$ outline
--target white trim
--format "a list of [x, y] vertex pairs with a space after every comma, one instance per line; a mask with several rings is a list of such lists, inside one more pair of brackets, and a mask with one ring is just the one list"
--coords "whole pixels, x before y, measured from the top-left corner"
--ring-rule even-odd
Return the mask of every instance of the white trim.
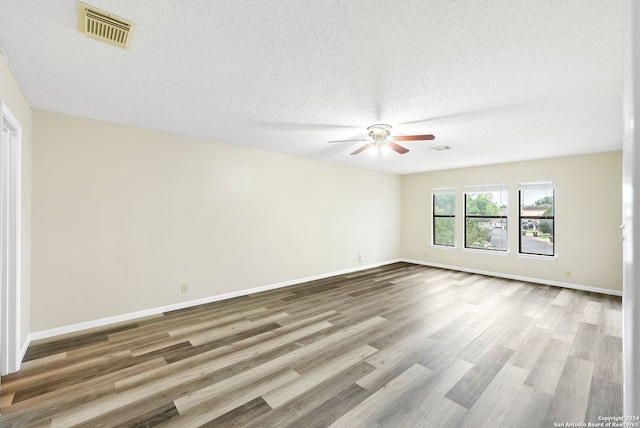
[[520, 258], [524, 258], [541, 260], [545, 260], [556, 261], [558, 256], [554, 255], [543, 255], [539, 254], [521, 253], [517, 253], [516, 256]]
[[447, 245], [433, 244], [434, 243], [430, 244], [431, 247], [436, 249], [451, 250], [456, 250], [458, 247], [456, 245], [450, 246]]
[[400, 262], [400, 259], [391, 260], [342, 270], [298, 279], [281, 282], [253, 288], [203, 298], [134, 312], [75, 324], [41, 331], [31, 333], [27, 342], [27, 346], [30, 341], [38, 340], [89, 329], [132, 320], [176, 310], [233, 298], [257, 293], [285, 287], [298, 284], [373, 268], [390, 264]]
[[26, 354], [31, 341], [31, 340], [30, 336], [25, 342], [20, 350], [19, 355], [19, 363], [21, 364]]
[[422, 261], [410, 259], [402, 259], [399, 261], [410, 263], [423, 265], [433, 267], [465, 272], [497, 277], [515, 280], [535, 283], [573, 289], [584, 291], [617, 296], [622, 296], [622, 291], [577, 284], [548, 280], [544, 279], [520, 276], [497, 272], [485, 271], [477, 269], [468, 268], [457, 266], [447, 265]]
[[440, 187], [438, 188], [432, 188], [431, 191], [432, 194], [456, 194], [456, 190], [455, 187]]
[[22, 360], [20, 340], [21, 334], [20, 318], [21, 266], [21, 181], [22, 170], [21, 151], [22, 132], [21, 125], [8, 108], [7, 104], [0, 100], [0, 121], [3, 127], [6, 120], [15, 133], [15, 139], [9, 138], [6, 147], [1, 137], [3, 156], [3, 164], [8, 167], [8, 171], [4, 172], [7, 182], [3, 184], [0, 206], [2, 211], [2, 228], [5, 228], [2, 241], [2, 266], [4, 270], [0, 290], [0, 325], [1, 329], [0, 338], [0, 373], [4, 375], [18, 371]]
[[623, 75], [623, 161], [622, 188], [623, 202], [622, 206], [623, 236], [623, 288], [624, 292], [622, 308], [623, 320], [623, 400], [624, 416], [640, 416], [640, 266], [638, 252], [640, 252], [640, 147], [640, 132], [636, 132], [640, 124], [640, 4], [634, 0], [625, 0], [623, 4], [623, 56], [624, 60]]
[[45, 339], [57, 336], [128, 321], [195, 306], [276, 289], [307, 282], [360, 271], [395, 263], [402, 262], [473, 273], [516, 280], [556, 286], [606, 294], [621, 296], [621, 292], [614, 290], [546, 280], [479, 270], [427, 262], [417, 260], [400, 258], [353, 268], [287, 281], [208, 297], [134, 312], [61, 327], [31, 333], [22, 350], [23, 356], [31, 341]]
[[526, 182], [518, 184], [518, 190], [553, 190], [555, 187], [554, 181], [540, 181], [538, 182]]
[[512, 253], [508, 250], [492, 250], [480, 248], [466, 247], [462, 248], [463, 253], [464, 252], [478, 253], [489, 254], [493, 254], [505, 256], [509, 255]]
[[500, 192], [504, 192], [508, 191], [508, 185], [505, 183], [496, 183], [498, 184], [478, 185], [466, 185], [462, 188], [464, 193], [485, 193]]

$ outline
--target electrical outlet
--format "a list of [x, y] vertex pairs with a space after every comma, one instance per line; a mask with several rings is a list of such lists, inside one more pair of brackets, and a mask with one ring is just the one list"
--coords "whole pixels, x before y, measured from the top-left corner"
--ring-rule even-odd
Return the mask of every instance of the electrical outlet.
[[358, 254], [358, 262], [362, 263], [363, 261], [364, 263], [365, 258], [364, 254], [361, 252], [359, 253]]
[[188, 284], [182, 284], [181, 287], [181, 292], [184, 293], [188, 293]]
[[425, 258], [428, 258], [429, 257], [429, 253], [427, 252], [425, 252]]
[[565, 274], [567, 278], [568, 277], [572, 277], [572, 272], [571, 270], [567, 270]]

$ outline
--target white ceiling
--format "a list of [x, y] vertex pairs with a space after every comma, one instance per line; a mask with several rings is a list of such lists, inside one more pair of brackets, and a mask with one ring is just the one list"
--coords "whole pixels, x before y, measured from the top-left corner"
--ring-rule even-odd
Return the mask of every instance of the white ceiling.
[[[0, 48], [33, 109], [40, 109], [368, 168], [374, 163], [366, 153], [350, 156], [362, 143], [327, 144], [328, 140], [365, 138], [368, 124], [391, 123], [394, 135], [435, 134], [436, 140], [400, 143], [411, 151], [403, 155], [392, 153], [381, 161], [379, 170], [402, 174], [459, 167], [617, 150], [622, 148], [622, 2], [609, 0], [296, 0], [249, 1], [172, 0], [86, 0], [87, 3], [138, 23], [131, 50], [124, 50], [89, 39], [78, 33], [75, 0], [3, 0], [0, 4]], [[450, 151], [432, 152], [429, 147], [451, 145]]]

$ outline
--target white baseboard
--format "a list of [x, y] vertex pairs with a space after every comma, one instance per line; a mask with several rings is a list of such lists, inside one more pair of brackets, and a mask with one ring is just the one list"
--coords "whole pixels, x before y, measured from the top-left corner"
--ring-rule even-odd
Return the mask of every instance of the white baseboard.
[[402, 261], [398, 259], [385, 261], [312, 276], [238, 291], [159, 307], [134, 312], [75, 324], [41, 331], [31, 333], [25, 345], [25, 351], [31, 341], [49, 338], [90, 329], [133, 320], [149, 316], [157, 315], [162, 313], [233, 298], [285, 287], [298, 284], [373, 268]]
[[2, 373], [2, 375], [5, 375], [17, 372], [19, 371], [23, 360], [25, 356], [32, 339], [30, 335], [29, 335], [23, 344], [18, 352], [16, 362], [9, 367], [7, 373]]
[[162, 313], [214, 302], [285, 287], [298, 284], [373, 268], [399, 262], [404, 262], [446, 269], [479, 274], [516, 280], [555, 286], [618, 296], [623, 296], [621, 291], [575, 284], [494, 272], [485, 271], [457, 266], [446, 265], [409, 259], [394, 259], [382, 262], [366, 265], [288, 281], [208, 297], [134, 312], [75, 324], [36, 332], [30, 334], [21, 351], [21, 356], [24, 356], [31, 341], [49, 338], [90, 329], [133, 320]]
[[23, 361], [31, 341], [31, 335], [29, 335], [25, 341], [20, 351], [19, 358], [19, 360], [17, 360], [21, 363]]
[[400, 259], [400, 261], [410, 263], [423, 265], [427, 266], [452, 270], [472, 273], [515, 280], [548, 285], [579, 290], [584, 291], [617, 296], [622, 296], [622, 291], [583, 285], [549, 280], [522, 276], [503, 273], [486, 271], [475, 269], [456, 266], [433, 263], [410, 259]]

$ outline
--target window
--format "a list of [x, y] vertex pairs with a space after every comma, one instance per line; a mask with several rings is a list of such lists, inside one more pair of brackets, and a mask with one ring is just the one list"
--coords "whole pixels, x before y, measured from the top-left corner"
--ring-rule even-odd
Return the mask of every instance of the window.
[[548, 256], [555, 256], [554, 229], [554, 213], [555, 209], [554, 192], [554, 182], [540, 182], [538, 183], [525, 183], [519, 185], [519, 199], [520, 207], [519, 222], [521, 230], [519, 242], [519, 253]]
[[455, 246], [455, 188], [439, 188], [437, 189], [432, 189], [432, 243], [433, 245], [448, 246], [452, 247]]
[[465, 248], [490, 250], [506, 252], [508, 248], [507, 233], [507, 187], [503, 183], [498, 185], [476, 186], [465, 186]]

